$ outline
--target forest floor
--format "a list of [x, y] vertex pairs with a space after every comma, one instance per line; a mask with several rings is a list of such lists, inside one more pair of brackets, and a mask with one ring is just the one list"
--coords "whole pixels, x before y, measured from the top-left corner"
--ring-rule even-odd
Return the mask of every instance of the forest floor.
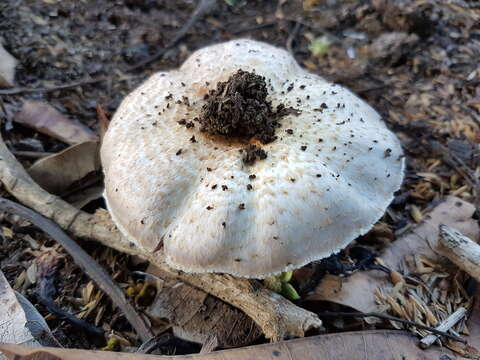
[[[289, 1], [219, 0], [177, 40], [180, 28], [192, 18], [197, 2], [192, 0], [117, 0], [113, 1], [3, 0], [0, 4], [0, 43], [17, 61], [14, 94], [0, 91], [0, 117], [3, 137], [9, 147], [28, 168], [40, 154], [54, 153], [67, 148], [67, 144], [16, 122], [15, 117], [25, 101], [33, 100], [47, 103], [69, 118], [78, 120], [96, 133], [100, 131], [98, 104], [109, 119], [123, 98], [150, 75], [160, 70], [175, 69], [194, 51], [205, 46], [234, 38], [247, 37], [287, 48], [303, 67], [332, 81], [348, 87], [380, 112], [388, 125], [400, 139], [406, 154], [407, 166], [404, 183], [387, 212], [371, 233], [356, 242], [380, 250], [418, 222], [447, 195], [453, 195], [477, 205], [477, 178], [479, 168], [480, 116], [480, 6], [478, 2], [458, 0], [385, 0], [339, 1], [319, 0]], [[15, 289], [25, 295], [46, 318], [55, 335], [64, 346], [91, 349], [101, 348], [106, 343], [98, 342], [48, 311], [35, 296], [35, 271], [32, 260], [44, 249], [53, 247], [55, 242], [21, 219], [3, 217], [0, 241], [0, 268]], [[139, 346], [139, 341], [123, 317], [73, 262], [67, 258], [57, 277], [57, 302], [61, 307], [106, 330], [118, 334], [129, 347]], [[148, 264], [95, 243], [83, 243], [83, 247], [99, 262], [126, 291], [136, 286], [139, 277], [133, 271], [145, 271]], [[65, 197], [77, 194], [77, 200], [86, 197], [82, 209], [92, 212], [105, 205], [99, 196], [85, 195], [86, 187], [101, 186], [101, 172], [97, 171], [64, 193]], [[186, 353], [198, 351], [201, 346], [170, 339], [163, 349], [164, 353]], [[141, 63], [159, 51], [164, 52], [151, 62]], [[58, 86], [79, 82], [78, 86], [54, 90]], [[45, 88], [49, 91], [24, 91], [20, 89]]]

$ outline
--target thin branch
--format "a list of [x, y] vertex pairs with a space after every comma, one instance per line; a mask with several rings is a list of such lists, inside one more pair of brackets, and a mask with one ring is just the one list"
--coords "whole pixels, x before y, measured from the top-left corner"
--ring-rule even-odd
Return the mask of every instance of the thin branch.
[[350, 312], [321, 312], [316, 314], [321, 318], [330, 317], [356, 317], [358, 318], [373, 317], [396, 322], [426, 330], [430, 331], [434, 334], [446, 337], [459, 342], [466, 344], [467, 342], [462, 338], [455, 335], [449, 334], [447, 332], [439, 330], [435, 328], [428, 326], [412, 321], [403, 319], [389, 315], [380, 313], [370, 312], [372, 313]]
[[75, 263], [100, 287], [123, 312], [128, 321], [137, 332], [142, 341], [146, 341], [154, 336], [130, 303], [127, 300], [123, 292], [113, 281], [105, 270], [101, 267], [73, 240], [55, 223], [32, 210], [16, 203], [0, 197], [0, 210], [17, 215], [29, 221], [41, 229], [61, 245], [72, 257]]
[[233, 35], [238, 35], [246, 32], [258, 30], [266, 28], [273, 26], [277, 24], [277, 21], [272, 21], [274, 22], [267, 22], [259, 24], [256, 24], [242, 28], [241, 28], [234, 30], [228, 32]]
[[480, 182], [475, 175], [473, 170], [465, 164], [465, 162], [447, 147], [436, 141], [434, 141], [430, 144], [433, 150], [441, 155], [443, 160], [446, 164], [452, 168], [461, 176], [462, 176], [467, 183], [475, 192], [475, 197], [474, 204], [477, 211], [480, 211]]
[[175, 36], [166, 46], [162, 48], [152, 55], [137, 63], [132, 66], [128, 67], [125, 71], [130, 72], [141, 68], [150, 63], [163, 57], [166, 52], [173, 47], [185, 36], [198, 20], [199, 20], [206, 14], [211, 11], [216, 4], [216, 0], [201, 0], [193, 12], [191, 16], [187, 22], [182, 26]]
[[442, 156], [444, 162], [458, 172], [459, 176], [460, 174], [470, 186], [475, 189], [477, 185], [477, 181], [474, 175], [472, 170], [464, 163], [464, 161], [451, 151], [447, 147], [436, 141], [432, 141], [431, 146], [434, 151]]

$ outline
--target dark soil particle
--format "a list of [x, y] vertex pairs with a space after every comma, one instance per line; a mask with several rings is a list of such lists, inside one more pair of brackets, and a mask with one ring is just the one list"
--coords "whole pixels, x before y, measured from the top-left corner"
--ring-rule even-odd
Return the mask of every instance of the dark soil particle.
[[245, 164], [248, 165], [253, 165], [257, 159], [263, 160], [267, 158], [267, 154], [263, 149], [258, 147], [254, 145], [249, 145], [248, 147], [243, 149], [242, 153], [244, 153], [243, 159], [242, 159]]

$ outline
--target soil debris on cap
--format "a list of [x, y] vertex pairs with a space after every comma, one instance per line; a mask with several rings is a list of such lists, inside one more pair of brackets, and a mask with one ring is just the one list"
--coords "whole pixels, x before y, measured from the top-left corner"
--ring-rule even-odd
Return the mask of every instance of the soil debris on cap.
[[201, 130], [213, 135], [223, 135], [229, 137], [236, 137], [249, 139], [254, 137], [264, 144], [270, 143], [276, 139], [275, 133], [275, 129], [279, 127], [278, 118], [272, 110], [271, 102], [266, 100], [268, 94], [267, 85], [264, 77], [250, 72], [244, 71], [240, 69], [225, 82], [219, 82], [216, 90], [210, 90], [208, 99], [202, 109], [202, 114], [198, 120], [201, 125]]
[[267, 158], [267, 154], [263, 149], [258, 147], [254, 145], [249, 145], [249, 146], [241, 150], [241, 152], [245, 154], [244, 155], [242, 161], [247, 165], [253, 165], [257, 159], [263, 160]]
[[[267, 101], [268, 91], [265, 78], [257, 74], [239, 69], [236, 73], [231, 76], [227, 81], [218, 83], [217, 88], [209, 91], [208, 97], [204, 97], [206, 101], [202, 108], [201, 117], [193, 119], [201, 124], [200, 130], [213, 135], [222, 135], [227, 137], [248, 139], [255, 138], [263, 144], [267, 144], [277, 139], [275, 132], [280, 125], [279, 118], [291, 114], [299, 115], [299, 111], [292, 108], [286, 108], [282, 103], [277, 106], [276, 111], [272, 110], [271, 102]], [[253, 165], [257, 159], [263, 160], [267, 157], [267, 153], [257, 146], [251, 145], [244, 149], [245, 153], [243, 160], [246, 165]]]

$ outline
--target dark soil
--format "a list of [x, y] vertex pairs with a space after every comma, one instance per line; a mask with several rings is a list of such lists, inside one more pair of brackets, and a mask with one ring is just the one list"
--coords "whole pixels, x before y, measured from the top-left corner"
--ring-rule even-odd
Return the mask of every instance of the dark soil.
[[272, 109], [271, 102], [267, 101], [268, 90], [265, 78], [250, 72], [243, 71], [240, 69], [225, 82], [219, 82], [216, 89], [211, 90], [208, 95], [206, 102], [202, 109], [202, 114], [198, 120], [201, 125], [201, 130], [213, 135], [223, 135], [227, 137], [231, 137], [249, 139], [254, 137], [264, 144], [272, 142], [276, 139], [275, 130], [279, 125], [273, 114]]
[[245, 154], [244, 155], [242, 159], [245, 164], [248, 165], [253, 165], [256, 161], [257, 159], [262, 160], [266, 159], [268, 155], [267, 154], [263, 149], [258, 147], [255, 145], [249, 145], [249, 146], [241, 150], [240, 151]]

